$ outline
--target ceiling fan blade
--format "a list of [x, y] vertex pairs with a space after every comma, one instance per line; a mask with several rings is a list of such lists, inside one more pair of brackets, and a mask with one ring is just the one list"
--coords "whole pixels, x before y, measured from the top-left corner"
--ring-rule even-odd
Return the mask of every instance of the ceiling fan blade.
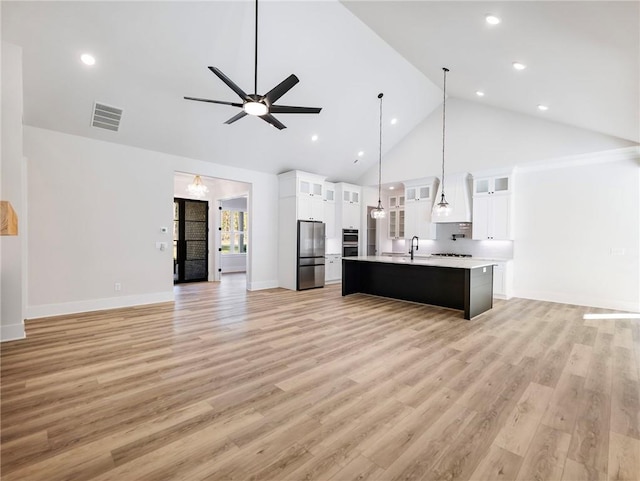
[[230, 102], [199, 98], [185, 96], [184, 99], [189, 100], [204, 102], [211, 103], [226, 105], [228, 105], [236, 107], [241, 107], [244, 105], [240, 103], [238, 103]]
[[275, 127], [281, 130], [286, 128], [286, 126], [279, 121], [269, 113], [259, 117], [271, 124]]
[[242, 118], [248, 114], [243, 110], [231, 118], [224, 122], [226, 124], [230, 124]]
[[269, 109], [271, 113], [287, 114], [288, 113], [299, 113], [318, 114], [323, 109], [321, 108], [305, 107], [291, 106], [275, 105], [271, 105]]
[[265, 100], [270, 104], [272, 104], [280, 98], [294, 86], [299, 82], [298, 77], [292, 74], [275, 87], [264, 96]]
[[244, 100], [251, 100], [251, 98], [236, 84], [219, 69], [215, 67], [209, 66], [208, 68], [217, 76], [229, 87], [239, 96]]

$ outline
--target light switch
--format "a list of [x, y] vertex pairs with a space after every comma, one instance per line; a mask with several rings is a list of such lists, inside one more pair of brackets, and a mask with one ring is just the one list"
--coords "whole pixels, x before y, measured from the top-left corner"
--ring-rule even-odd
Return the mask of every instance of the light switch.
[[167, 246], [167, 243], [165, 242], [156, 242], [156, 248], [162, 251], [166, 250]]

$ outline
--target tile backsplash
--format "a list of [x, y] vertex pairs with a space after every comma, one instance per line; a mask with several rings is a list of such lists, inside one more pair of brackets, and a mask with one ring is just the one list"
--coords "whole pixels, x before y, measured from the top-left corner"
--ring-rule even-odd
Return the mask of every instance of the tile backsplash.
[[[497, 258], [503, 258], [508, 259], [513, 258], [513, 241], [504, 241], [486, 240], [482, 241], [470, 239], [471, 233], [470, 229], [461, 229], [459, 224], [437, 224], [437, 240], [420, 240], [419, 245], [419, 254], [446, 253], [470, 254], [474, 257]], [[409, 244], [404, 240], [394, 240], [392, 243], [392, 252], [408, 252]], [[452, 241], [452, 234], [465, 234], [465, 238], [458, 238]]]

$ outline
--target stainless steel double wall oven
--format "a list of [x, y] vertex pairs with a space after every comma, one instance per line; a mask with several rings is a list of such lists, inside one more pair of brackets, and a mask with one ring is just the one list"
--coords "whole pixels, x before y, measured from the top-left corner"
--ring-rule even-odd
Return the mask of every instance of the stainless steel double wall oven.
[[357, 229], [343, 229], [342, 234], [342, 257], [351, 257], [358, 256], [359, 233]]

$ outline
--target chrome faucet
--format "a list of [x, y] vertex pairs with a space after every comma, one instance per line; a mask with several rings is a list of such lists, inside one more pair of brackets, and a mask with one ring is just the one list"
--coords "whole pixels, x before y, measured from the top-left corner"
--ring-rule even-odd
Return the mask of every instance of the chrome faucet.
[[412, 262], [414, 259], [414, 238], [415, 240], [415, 250], [418, 250], [419, 239], [418, 236], [413, 236], [411, 240], [410, 254]]

